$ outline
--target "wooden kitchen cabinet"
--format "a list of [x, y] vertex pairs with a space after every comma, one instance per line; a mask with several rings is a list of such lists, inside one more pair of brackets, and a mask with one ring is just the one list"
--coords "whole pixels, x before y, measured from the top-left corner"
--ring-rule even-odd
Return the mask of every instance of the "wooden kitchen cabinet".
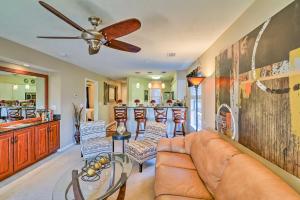
[[49, 153], [55, 152], [55, 151], [59, 149], [60, 145], [60, 125], [59, 121], [54, 121], [49, 123]]
[[49, 154], [49, 127], [48, 123], [46, 124], [42, 124], [35, 127], [35, 159], [38, 160], [39, 160], [45, 157]]
[[55, 152], [59, 149], [60, 145], [60, 121], [52, 121], [50, 122], [45, 122], [37, 123], [29, 127], [17, 129], [10, 130], [6, 132], [2, 133], [0, 131], [0, 180], [2, 180], [18, 171]]
[[34, 127], [28, 127], [30, 128], [26, 128], [14, 131], [14, 170], [15, 172], [30, 165], [31, 164], [35, 161], [34, 144]]
[[14, 173], [13, 164], [13, 133], [12, 131], [4, 134], [2, 134], [0, 136], [0, 180], [1, 180], [9, 176]]

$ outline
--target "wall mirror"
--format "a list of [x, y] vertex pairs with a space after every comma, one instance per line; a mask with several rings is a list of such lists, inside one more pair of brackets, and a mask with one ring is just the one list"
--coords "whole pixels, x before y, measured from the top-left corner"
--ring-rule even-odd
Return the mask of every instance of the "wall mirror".
[[31, 72], [3, 67], [0, 66], [0, 123], [4, 123], [6, 122], [26, 119], [35, 118], [37, 110], [48, 109], [48, 75]]

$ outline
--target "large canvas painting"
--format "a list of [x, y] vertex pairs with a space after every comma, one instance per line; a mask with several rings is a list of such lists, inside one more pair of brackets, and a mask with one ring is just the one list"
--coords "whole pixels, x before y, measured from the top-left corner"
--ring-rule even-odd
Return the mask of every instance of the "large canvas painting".
[[242, 144], [258, 154], [294, 175], [300, 178], [300, 0], [296, 0], [278, 13], [272, 17], [268, 19], [261, 25], [224, 51], [219, 54], [216, 58], [216, 128], [220, 131], [238, 141]]

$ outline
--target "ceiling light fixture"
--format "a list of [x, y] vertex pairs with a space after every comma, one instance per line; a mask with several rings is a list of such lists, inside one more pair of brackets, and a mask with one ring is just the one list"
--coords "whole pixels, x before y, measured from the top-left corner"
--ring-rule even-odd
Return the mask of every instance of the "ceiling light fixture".
[[159, 75], [155, 75], [150, 77], [155, 80], [159, 80], [161, 77]]
[[147, 72], [148, 74], [152, 74], [154, 72]]
[[140, 83], [138, 83], [140, 82], [136, 83], [136, 88], [139, 89], [140, 87]]

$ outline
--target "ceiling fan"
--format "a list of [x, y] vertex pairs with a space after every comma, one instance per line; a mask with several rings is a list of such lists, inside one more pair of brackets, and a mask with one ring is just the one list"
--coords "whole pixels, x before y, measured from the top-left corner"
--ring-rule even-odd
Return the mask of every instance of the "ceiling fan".
[[70, 37], [66, 36], [37, 36], [37, 38], [52, 39], [83, 39], [88, 43], [89, 47], [89, 54], [92, 55], [98, 53], [100, 49], [101, 45], [104, 45], [111, 48], [124, 51], [136, 53], [140, 51], [140, 48], [131, 44], [117, 40], [115, 39], [133, 32], [137, 30], [141, 27], [141, 22], [137, 19], [129, 19], [116, 23], [104, 28], [97, 30], [97, 28], [102, 21], [99, 17], [89, 17], [88, 19], [93, 27], [92, 29], [85, 29], [80, 26], [76, 23], [71, 20], [54, 8], [48, 4], [42, 1], [39, 1], [40, 5], [41, 5], [49, 11], [73, 27], [81, 32], [81, 36]]

